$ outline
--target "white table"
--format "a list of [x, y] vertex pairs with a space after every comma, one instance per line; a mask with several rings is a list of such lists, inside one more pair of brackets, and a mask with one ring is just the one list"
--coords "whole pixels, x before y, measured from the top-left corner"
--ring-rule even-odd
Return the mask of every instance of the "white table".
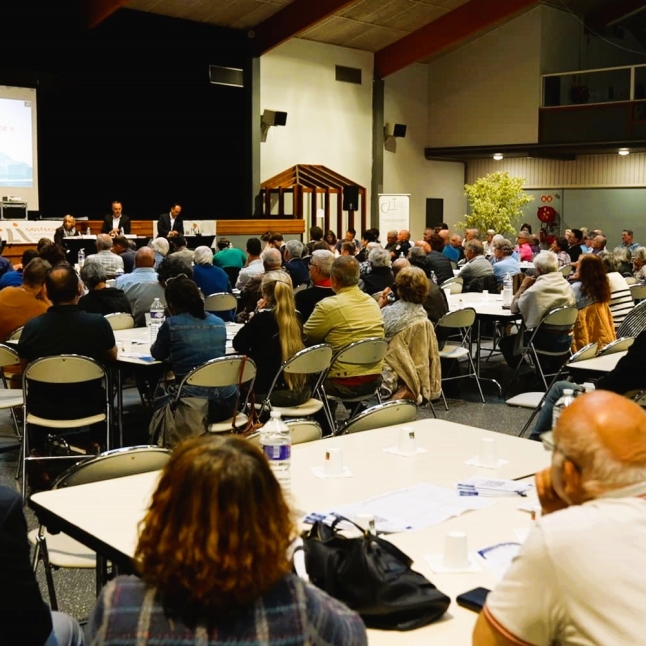
[[[472, 475], [491, 475], [508, 478], [521, 478], [549, 466], [550, 456], [539, 443], [439, 420], [430, 419], [414, 422], [418, 444], [429, 451], [409, 458], [386, 453], [382, 449], [397, 443], [398, 427], [391, 427], [293, 446], [292, 471], [293, 506], [298, 510], [320, 511], [339, 504], [354, 502], [379, 494], [424, 482], [450, 487], [460, 478]], [[159, 474], [154, 472], [32, 495], [29, 504], [49, 529], [60, 529], [119, 565], [128, 569], [138, 538], [138, 523], [144, 515]], [[495, 586], [495, 576], [486, 568], [476, 573], [434, 574], [424, 559], [424, 554], [442, 553], [446, 532], [458, 529], [467, 531], [470, 552], [501, 542], [517, 540], [514, 529], [528, 529], [531, 525], [530, 515], [517, 508], [534, 498], [499, 498], [491, 508], [465, 514], [429, 529], [392, 535], [387, 538], [414, 559], [414, 567], [454, 600], [458, 594], [479, 586], [491, 588]], [[408, 646], [435, 644], [469, 644], [476, 615], [453, 603], [442, 621], [418, 630], [405, 633], [370, 631], [370, 644], [400, 644]], [[353, 478], [321, 480], [314, 477], [310, 467], [322, 464], [325, 448], [338, 447], [343, 449], [344, 462], [353, 472]], [[481, 437], [496, 437], [500, 457], [509, 460], [508, 464], [495, 471], [467, 466], [464, 461], [478, 454]]]
[[614, 370], [619, 360], [627, 354], [627, 351], [623, 351], [582, 361], [578, 361], [573, 363], [569, 363], [567, 367], [570, 371], [577, 370], [599, 372], [607, 373]]

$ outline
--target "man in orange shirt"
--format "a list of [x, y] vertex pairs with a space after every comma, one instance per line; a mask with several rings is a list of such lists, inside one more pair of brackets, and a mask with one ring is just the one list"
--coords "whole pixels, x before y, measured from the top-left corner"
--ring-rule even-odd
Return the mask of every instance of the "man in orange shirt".
[[0, 342], [4, 342], [13, 331], [23, 326], [31, 319], [45, 312], [51, 304], [47, 298], [44, 287], [45, 279], [47, 272], [51, 267], [50, 263], [40, 258], [35, 258], [29, 262], [23, 270], [23, 284], [18, 287], [7, 287], [0, 291]]

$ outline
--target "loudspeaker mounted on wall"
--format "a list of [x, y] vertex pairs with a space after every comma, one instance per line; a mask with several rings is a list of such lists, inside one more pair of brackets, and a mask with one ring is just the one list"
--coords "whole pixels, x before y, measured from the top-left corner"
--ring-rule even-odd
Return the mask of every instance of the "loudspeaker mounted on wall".
[[386, 123], [384, 130], [384, 144], [386, 151], [395, 153], [397, 149], [397, 138], [406, 138], [407, 126], [404, 124], [396, 124]]
[[343, 186], [343, 203], [342, 207], [344, 211], [357, 211], [359, 204], [359, 186], [355, 185]]
[[273, 126], [285, 126], [287, 119], [287, 112], [268, 110], [265, 109], [261, 117], [261, 142], [266, 142], [269, 129]]

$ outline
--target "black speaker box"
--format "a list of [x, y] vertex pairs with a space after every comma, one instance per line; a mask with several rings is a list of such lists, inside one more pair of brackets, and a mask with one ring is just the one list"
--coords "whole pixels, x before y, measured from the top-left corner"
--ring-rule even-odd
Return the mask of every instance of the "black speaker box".
[[357, 211], [359, 204], [359, 187], [356, 185], [352, 185], [343, 187], [343, 211]]

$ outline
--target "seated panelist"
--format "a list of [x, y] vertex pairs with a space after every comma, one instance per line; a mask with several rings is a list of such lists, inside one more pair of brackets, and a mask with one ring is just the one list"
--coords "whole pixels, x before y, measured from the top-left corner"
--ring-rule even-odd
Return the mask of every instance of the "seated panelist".
[[108, 234], [112, 237], [115, 237], [122, 234], [129, 235], [131, 231], [131, 222], [130, 218], [122, 213], [122, 204], [118, 201], [114, 201], [112, 204], [112, 213], [106, 216], [102, 226], [101, 233]]
[[77, 236], [80, 234], [75, 225], [75, 218], [70, 215], [66, 215], [63, 219], [62, 226], [56, 229], [54, 236], [54, 242], [58, 245], [63, 246], [63, 242], [64, 238]]

